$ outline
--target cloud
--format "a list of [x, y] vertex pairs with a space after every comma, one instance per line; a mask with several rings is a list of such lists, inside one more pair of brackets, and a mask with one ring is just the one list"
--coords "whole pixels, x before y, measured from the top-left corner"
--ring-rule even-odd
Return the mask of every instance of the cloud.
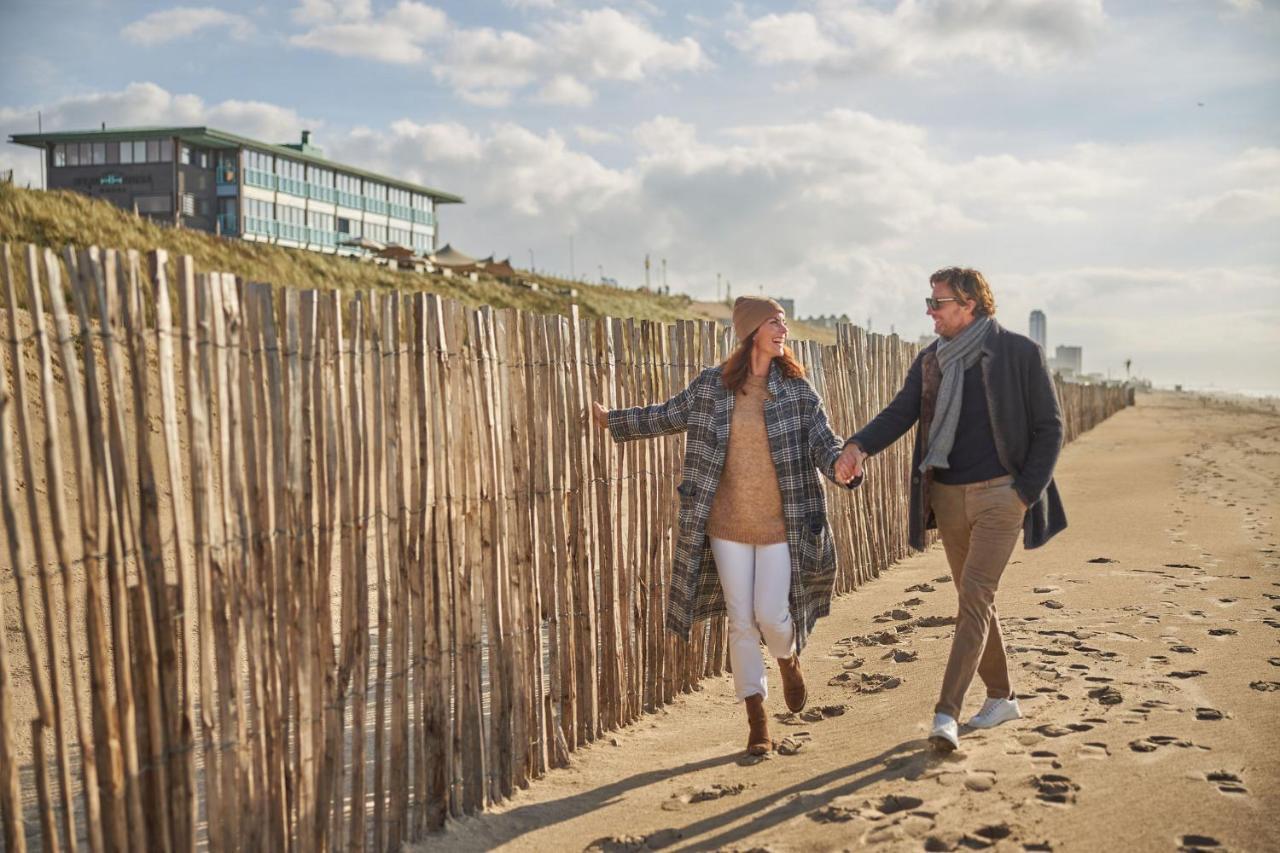
[[[569, 274], [568, 237], [574, 236], [576, 272], [604, 273], [630, 285], [643, 280], [643, 256], [666, 260], [672, 288], [710, 299], [719, 273], [736, 294], [762, 292], [795, 298], [799, 316], [848, 313], [884, 332], [892, 324], [910, 340], [927, 330], [918, 297], [930, 271], [955, 262], [984, 269], [996, 288], [1002, 322], [1021, 331], [1032, 307], [1049, 312], [1051, 342], [1083, 345], [1087, 369], [1098, 370], [1132, 356], [1141, 373], [1165, 382], [1207, 383], [1227, 369], [1244, 388], [1275, 385], [1264, 367], [1280, 359], [1274, 328], [1280, 320], [1280, 262], [1272, 237], [1280, 208], [1276, 186], [1280, 149], [1268, 146], [1232, 150], [1178, 143], [1053, 146], [1032, 157], [1010, 153], [958, 154], [947, 137], [916, 124], [849, 109], [834, 109], [799, 122], [766, 118], [719, 130], [675, 116], [657, 116], [634, 125], [624, 139], [584, 125], [565, 135], [500, 121], [484, 126], [402, 120], [374, 128], [326, 128], [318, 140], [331, 158], [461, 194], [468, 203], [441, 211], [441, 238], [477, 255], [536, 253], [540, 267]], [[208, 102], [145, 83], [41, 106], [50, 128], [159, 123], [210, 124], [268, 140], [294, 139], [298, 129], [323, 126], [276, 105], [246, 101]], [[39, 174], [31, 152], [8, 145], [0, 154], [0, 168], [16, 167], [20, 184]], [[34, 123], [35, 108], [0, 110], [0, 133], [27, 131]], [[606, 142], [607, 160], [590, 147]], [[1239, 351], [1256, 354], [1241, 366]]]
[[[131, 127], [148, 125], [209, 126], [268, 141], [282, 141], [296, 138], [301, 129], [322, 129], [323, 121], [302, 117], [294, 110], [259, 101], [229, 100], [211, 104], [194, 95], [173, 94], [155, 83], [132, 83], [122, 90], [69, 97], [49, 104], [20, 109], [0, 108], [0, 139], [11, 134], [33, 132], [35, 125], [36, 110], [41, 110], [44, 131], [96, 128], [105, 122], [109, 127]], [[0, 150], [0, 163], [16, 168], [21, 181], [38, 180], [38, 162], [27, 156], [29, 150], [5, 144]]]
[[175, 7], [170, 9], [154, 12], [124, 27], [120, 34], [128, 40], [143, 45], [155, 45], [187, 37], [201, 30], [225, 28], [231, 37], [240, 40], [247, 38], [254, 32], [254, 26], [246, 17], [211, 7]]
[[1101, 0], [903, 0], [884, 10], [868, 4], [818, 0], [812, 12], [769, 14], [752, 19], [728, 38], [740, 51], [759, 65], [793, 65], [820, 73], [845, 74], [878, 71], [943, 72], [955, 62], [974, 62], [1003, 69], [1038, 69], [1087, 50], [1106, 28]]
[[300, 0], [292, 13], [293, 18], [300, 23], [309, 24], [339, 20], [357, 21], [367, 19], [371, 14], [371, 0]]
[[592, 103], [596, 94], [589, 84], [601, 81], [638, 82], [659, 75], [700, 70], [709, 65], [697, 41], [687, 37], [672, 41], [662, 38], [640, 20], [613, 9], [573, 11], [533, 23], [527, 32], [459, 26], [438, 9], [413, 0], [404, 0], [379, 18], [365, 13], [348, 20], [335, 20], [328, 3], [315, 0], [294, 17], [320, 23], [289, 39], [294, 46], [406, 66], [429, 63], [430, 72], [463, 99], [479, 105], [506, 106], [517, 94], [530, 93], [541, 103], [580, 107]]
[[541, 102], [572, 106], [588, 106], [594, 99], [594, 92], [570, 74], [558, 74], [547, 83], [540, 92], [538, 98]]
[[596, 145], [617, 142], [619, 138], [617, 134], [589, 126], [585, 125], [576, 125], [574, 128], [574, 134], [579, 140], [588, 145]]
[[[295, 46], [319, 50], [346, 57], [374, 59], [393, 64], [413, 64], [421, 62], [427, 56], [424, 46], [448, 33], [448, 20], [445, 13], [433, 7], [410, 0], [403, 0], [379, 19], [368, 18], [367, 5], [334, 22], [333, 17], [319, 18], [325, 22], [303, 33], [292, 36], [289, 41]], [[328, 14], [328, 11], [309, 10], [307, 15]]]

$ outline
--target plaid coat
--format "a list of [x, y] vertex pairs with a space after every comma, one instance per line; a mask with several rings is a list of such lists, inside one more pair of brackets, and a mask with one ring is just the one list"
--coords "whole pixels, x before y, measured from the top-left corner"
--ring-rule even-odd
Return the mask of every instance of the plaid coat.
[[[688, 641], [694, 622], [726, 613], [725, 605], [705, 527], [725, 462], [735, 397], [723, 386], [719, 366], [705, 370], [686, 388], [662, 404], [609, 411], [608, 419], [611, 436], [619, 442], [687, 431], [682, 480], [677, 489], [679, 499], [678, 534], [666, 612], [666, 627]], [[794, 625], [797, 654], [802, 648], [817, 619], [829, 613], [836, 567], [834, 543], [827, 520], [825, 494], [818, 477], [818, 471], [834, 481], [834, 466], [843, 444], [833, 433], [817, 393], [806, 379], [785, 379], [776, 364], [770, 367], [767, 387], [772, 398], [763, 406], [766, 429], [781, 494], [791, 562], [789, 611]]]

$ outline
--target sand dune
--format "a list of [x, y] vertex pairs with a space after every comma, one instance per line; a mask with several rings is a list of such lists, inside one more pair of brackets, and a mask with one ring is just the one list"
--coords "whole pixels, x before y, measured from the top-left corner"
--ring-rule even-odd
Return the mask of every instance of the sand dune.
[[[779, 751], [757, 761], [742, 758], [746, 724], [727, 677], [712, 680], [668, 709], [577, 754], [572, 767], [555, 773], [486, 815], [461, 822], [414, 849], [639, 850], [643, 849], [822, 850], [870, 846], [883, 850], [1019, 849], [1042, 850], [1264, 850], [1280, 848], [1280, 611], [1280, 535], [1275, 484], [1280, 481], [1280, 417], [1175, 395], [1154, 395], [1105, 422], [1066, 449], [1058, 474], [1072, 527], [1042, 550], [1016, 552], [998, 598], [1024, 719], [987, 732], [965, 732], [960, 751], [941, 759], [928, 750], [925, 735], [951, 636], [955, 599], [941, 548], [916, 556], [836, 604], [812, 638], [804, 663], [810, 684], [810, 706], [799, 717], [785, 713], [778, 690], [769, 702]], [[975, 683], [964, 712], [977, 710], [983, 690]]]

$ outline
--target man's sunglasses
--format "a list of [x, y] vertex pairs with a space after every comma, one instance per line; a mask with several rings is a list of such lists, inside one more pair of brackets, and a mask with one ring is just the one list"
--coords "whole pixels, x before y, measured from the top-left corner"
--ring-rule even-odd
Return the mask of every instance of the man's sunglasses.
[[925, 297], [926, 306], [931, 310], [935, 311], [940, 310], [943, 304], [949, 302], [961, 302], [965, 301], [957, 297], [945, 297], [941, 298]]

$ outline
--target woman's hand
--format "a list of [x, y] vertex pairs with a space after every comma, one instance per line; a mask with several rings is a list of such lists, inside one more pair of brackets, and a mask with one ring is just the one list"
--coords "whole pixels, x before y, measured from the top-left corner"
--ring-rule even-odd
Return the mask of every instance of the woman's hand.
[[599, 402], [593, 401], [591, 405], [591, 415], [597, 426], [604, 430], [608, 430], [608, 410]]
[[850, 443], [843, 450], [835, 465], [835, 478], [842, 484], [847, 484], [862, 474], [863, 463], [867, 456], [858, 445]]

